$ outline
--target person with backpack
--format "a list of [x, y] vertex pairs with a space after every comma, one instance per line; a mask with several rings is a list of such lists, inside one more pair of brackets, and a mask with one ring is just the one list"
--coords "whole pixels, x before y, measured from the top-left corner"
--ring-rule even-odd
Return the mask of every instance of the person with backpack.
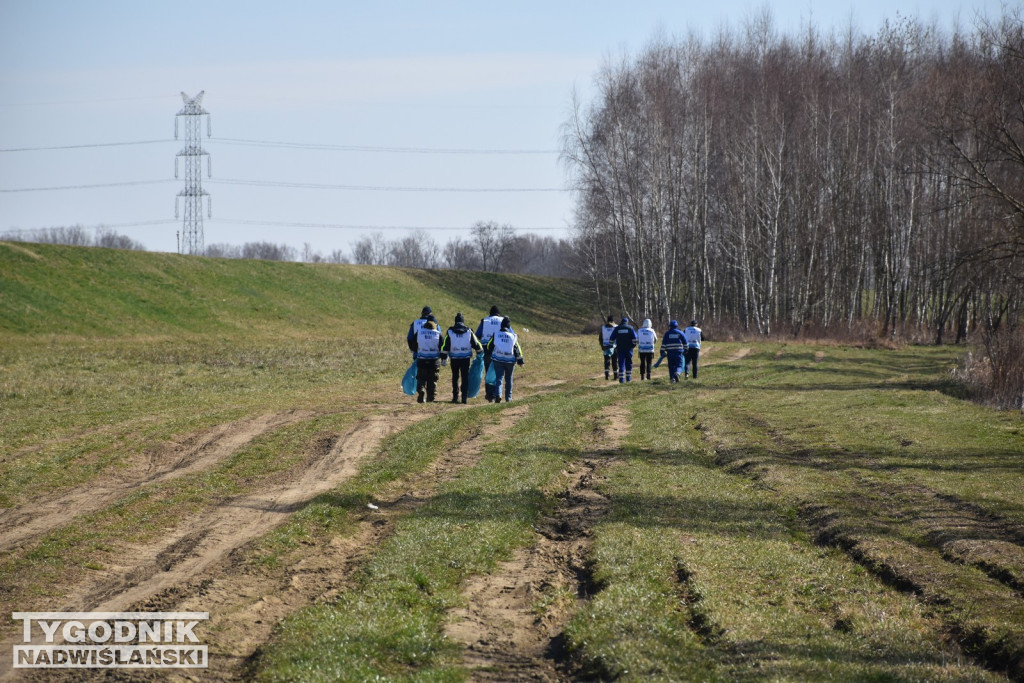
[[641, 380], [648, 379], [652, 379], [652, 363], [655, 347], [658, 337], [651, 325], [651, 319], [645, 318], [640, 329], [637, 332], [637, 346], [640, 363], [640, 374]]
[[413, 344], [413, 351], [416, 357], [417, 369], [417, 403], [430, 402], [435, 401], [436, 383], [438, 381], [441, 356], [441, 334], [437, 327], [436, 320], [433, 315], [428, 315], [427, 319], [417, 332]]
[[698, 361], [702, 339], [702, 331], [697, 325], [696, 320], [691, 320], [689, 325], [683, 332], [686, 342], [686, 348], [684, 356], [684, 378], [689, 377], [689, 368], [692, 363], [692, 377], [697, 380], [698, 370]]
[[631, 382], [633, 351], [637, 344], [637, 333], [629, 323], [628, 317], [623, 317], [619, 325], [614, 328], [612, 334], [616, 351], [617, 371], [619, 383]]
[[[481, 320], [476, 332], [477, 337], [484, 348], [484, 366], [485, 376], [490, 367], [492, 361], [489, 343], [493, 337], [500, 329], [503, 318], [496, 304], [491, 306], [489, 315]], [[492, 402], [496, 396], [493, 384], [485, 384], [485, 398], [488, 402]]]
[[600, 328], [598, 338], [603, 353], [605, 378], [607, 381], [611, 370], [613, 380], [618, 379], [618, 372], [617, 365], [614, 358], [615, 352], [613, 333], [616, 327], [612, 316], [608, 316], [606, 323]]
[[502, 320], [499, 331], [493, 335], [488, 344], [495, 370], [494, 403], [501, 403], [502, 395], [504, 389], [504, 400], [509, 403], [512, 399], [513, 381], [513, 373], [516, 365], [524, 365], [524, 360], [517, 336], [512, 330], [509, 318], [505, 316]]
[[684, 354], [686, 347], [686, 339], [676, 320], [672, 320], [668, 329], [662, 338], [661, 349], [663, 355], [667, 356], [670, 383], [675, 383], [679, 381], [679, 376], [683, 370], [684, 358]]
[[466, 326], [463, 314], [460, 312], [456, 314], [453, 326], [448, 328], [441, 346], [442, 365], [447, 359], [451, 366], [452, 378], [452, 403], [458, 403], [460, 399], [460, 382], [461, 384], [461, 403], [466, 404], [469, 391], [469, 370], [472, 357], [474, 351], [483, 352], [483, 347], [474, 332]]

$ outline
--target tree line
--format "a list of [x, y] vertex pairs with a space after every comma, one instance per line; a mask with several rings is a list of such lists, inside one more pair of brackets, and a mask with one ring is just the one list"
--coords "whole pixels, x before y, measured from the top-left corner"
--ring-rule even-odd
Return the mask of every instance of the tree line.
[[752, 334], [831, 332], [868, 327], [880, 335], [962, 340], [971, 328], [993, 329], [1020, 321], [1024, 299], [1024, 47], [1021, 12], [1005, 10], [997, 21], [979, 19], [971, 32], [944, 33], [911, 19], [885, 24], [876, 35], [822, 34], [812, 27], [793, 37], [776, 33], [768, 10], [737, 32], [724, 32], [713, 39], [654, 40], [638, 56], [609, 60], [595, 78], [596, 94], [592, 102], [577, 101], [564, 129], [563, 155], [577, 199], [575, 249], [605, 308], [639, 319], [699, 318], [736, 324]]
[[527, 234], [518, 234], [512, 226], [491, 221], [479, 221], [471, 227], [469, 238], [457, 237], [445, 243], [443, 248], [421, 230], [393, 240], [386, 240], [382, 234], [365, 235], [356, 242], [352, 251], [353, 263], [364, 265], [384, 265], [421, 268], [441, 268], [527, 274], [558, 277], [572, 274], [571, 265], [576, 257], [572, 241]]

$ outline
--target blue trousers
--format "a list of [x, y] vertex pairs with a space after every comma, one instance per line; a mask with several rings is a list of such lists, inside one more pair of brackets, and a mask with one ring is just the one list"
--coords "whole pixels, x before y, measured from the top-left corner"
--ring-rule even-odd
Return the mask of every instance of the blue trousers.
[[494, 393], [495, 397], [502, 397], [504, 389], [504, 398], [507, 402], [511, 399], [513, 386], [513, 374], [516, 364], [513, 362], [506, 362], [495, 360], [491, 360], [495, 368], [495, 378]]
[[619, 350], [617, 352], [618, 378], [620, 383], [631, 380], [632, 361], [633, 355], [632, 349], [627, 351]]
[[670, 381], [678, 381], [679, 377], [683, 370], [684, 364], [684, 353], [682, 349], [677, 350], [667, 350], [667, 358]]

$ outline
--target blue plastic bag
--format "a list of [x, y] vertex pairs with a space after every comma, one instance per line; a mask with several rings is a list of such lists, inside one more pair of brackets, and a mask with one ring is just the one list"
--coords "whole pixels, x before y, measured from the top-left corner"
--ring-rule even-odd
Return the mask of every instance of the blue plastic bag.
[[468, 387], [467, 398], [476, 398], [479, 394], [481, 382], [484, 374], [484, 363], [482, 354], [478, 354], [471, 363], [468, 375]]
[[414, 360], [404, 376], [402, 382], [402, 388], [404, 393], [411, 396], [416, 394], [417, 386], [417, 364]]
[[494, 385], [496, 381], [496, 374], [495, 363], [492, 361], [487, 371], [485, 380], [485, 384]]

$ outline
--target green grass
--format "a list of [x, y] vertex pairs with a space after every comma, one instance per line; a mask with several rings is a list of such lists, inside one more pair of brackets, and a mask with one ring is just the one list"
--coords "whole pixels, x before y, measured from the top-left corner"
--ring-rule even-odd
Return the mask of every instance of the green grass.
[[613, 511], [596, 536], [595, 575], [604, 588], [567, 629], [572, 643], [589, 667], [603, 676], [633, 680], [714, 680], [771, 679], [818, 680], [985, 680], [991, 676], [980, 668], [956, 662], [937, 620], [928, 617], [917, 600], [886, 588], [842, 552], [813, 546], [789, 502], [745, 477], [732, 475], [720, 469], [689, 418], [678, 411], [678, 395], [663, 395], [633, 403], [633, 436], [625, 451], [626, 461], [613, 469], [602, 491], [613, 500]]
[[247, 335], [254, 327], [261, 334], [351, 339], [365, 337], [367, 333], [392, 335], [405, 331], [424, 305], [431, 305], [442, 325], [450, 325], [459, 311], [473, 324], [495, 303], [519, 325], [545, 332], [564, 332], [567, 322], [575, 332], [590, 315], [582, 283], [537, 277], [446, 271], [417, 271], [394, 268], [182, 257], [181, 255], [0, 242], [0, 334], [120, 337], [143, 335]]
[[[266, 413], [305, 408], [311, 417], [259, 437], [207, 471], [137, 490], [112, 505], [6, 552], [0, 564], [0, 594], [9, 610], [60, 604], [73, 578], [114, 565], [117, 554], [237, 495], [260, 490], [296, 471], [327, 438], [336, 438], [369, 414], [419, 410], [397, 387], [409, 359], [404, 340], [409, 321], [428, 303], [445, 322], [459, 310], [472, 320], [496, 302], [521, 331], [527, 365], [516, 370], [517, 395], [527, 412], [510, 431], [487, 445], [479, 461], [442, 482], [428, 499], [405, 514], [334, 601], [301, 610], [284, 621], [250, 673], [265, 680], [464, 679], [460, 649], [444, 637], [444, 625], [467, 577], [483, 573], [536, 539], [535, 523], [556, 508], [564, 468], [581, 457], [604, 408], [614, 402], [628, 408], [631, 429], [614, 461], [597, 478], [610, 510], [595, 526], [589, 566], [596, 592], [578, 608], [565, 633], [574, 671], [633, 680], [973, 680], [1024, 675], [1024, 419], [964, 402], [949, 377], [960, 351], [951, 347], [909, 347], [897, 351], [784, 343], [708, 344], [700, 379], [668, 386], [663, 367], [654, 382], [621, 387], [595, 380], [602, 363], [591, 337], [565, 335], [587, 325], [586, 295], [578, 283], [488, 274], [217, 260], [40, 245], [0, 244], [0, 507], [7, 508], [106, 476], [215, 425]], [[397, 490], [516, 405], [488, 406], [479, 401], [468, 408], [435, 406], [430, 418], [391, 435], [350, 480], [313, 501], [248, 549], [250, 561], [281, 569], [316, 549], [301, 541], [349, 535], [368, 501]], [[553, 592], [533, 606], [538, 613], [573, 601]], [[743, 345], [754, 351], [739, 361], [722, 362]]]
[[372, 556], [352, 587], [333, 603], [304, 609], [285, 621], [259, 661], [258, 677], [263, 680], [367, 680], [380, 676], [391, 680], [460, 680], [466, 675], [459, 666], [460, 651], [442, 635], [447, 611], [460, 603], [459, 583], [470, 574], [490, 571], [516, 549], [532, 542], [538, 516], [556, 506], [554, 491], [568, 461], [584, 447], [592, 416], [610, 397], [575, 393], [527, 401], [531, 411], [506, 436], [486, 448], [478, 464], [447, 481], [433, 498], [398, 522], [396, 531]]

